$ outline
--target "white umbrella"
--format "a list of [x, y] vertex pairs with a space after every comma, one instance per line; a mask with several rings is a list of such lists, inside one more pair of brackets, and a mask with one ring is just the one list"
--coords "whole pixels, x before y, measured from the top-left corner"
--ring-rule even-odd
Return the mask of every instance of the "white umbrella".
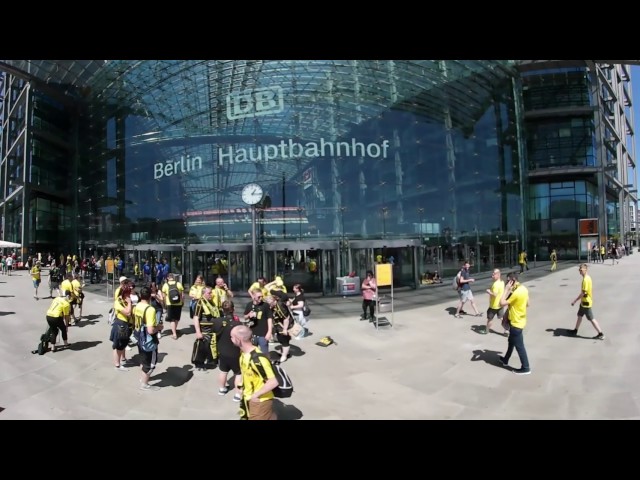
[[16, 248], [21, 247], [21, 244], [17, 243], [0, 240], [0, 248]]

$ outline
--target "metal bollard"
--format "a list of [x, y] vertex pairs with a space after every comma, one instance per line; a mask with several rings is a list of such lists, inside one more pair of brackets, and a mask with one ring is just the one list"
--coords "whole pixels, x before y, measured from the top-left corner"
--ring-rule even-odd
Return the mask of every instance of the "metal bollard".
[[536, 268], [537, 254], [534, 254], [534, 268]]

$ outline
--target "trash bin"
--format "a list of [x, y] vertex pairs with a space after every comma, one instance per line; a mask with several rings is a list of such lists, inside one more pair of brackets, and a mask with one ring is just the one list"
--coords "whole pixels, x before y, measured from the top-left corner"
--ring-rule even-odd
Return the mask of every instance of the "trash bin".
[[336, 280], [337, 280], [338, 294], [343, 296], [358, 295], [361, 293], [360, 287], [361, 283], [359, 277], [337, 277]]

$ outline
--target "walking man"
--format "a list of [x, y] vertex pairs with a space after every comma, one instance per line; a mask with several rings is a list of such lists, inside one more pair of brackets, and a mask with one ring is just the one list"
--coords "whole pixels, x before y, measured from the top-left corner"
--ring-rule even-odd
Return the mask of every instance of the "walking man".
[[[240, 361], [240, 368], [242, 375], [243, 401], [242, 418], [253, 420], [276, 420], [277, 418], [273, 410], [273, 389], [278, 386], [278, 381], [275, 376], [272, 366], [268, 358], [263, 355], [255, 356], [259, 349], [251, 343], [252, 332], [247, 326], [241, 325], [234, 327], [231, 331], [231, 341], [241, 350]], [[266, 381], [262, 376], [260, 370], [265, 373]]]
[[479, 312], [476, 306], [470, 284], [476, 280], [471, 278], [469, 272], [470, 264], [467, 260], [461, 269], [458, 281], [460, 287], [458, 291], [460, 299], [459, 304], [456, 311], [455, 318], [461, 318], [460, 312], [464, 304], [469, 301], [475, 313], [475, 317], [482, 317], [482, 313]]
[[576, 302], [580, 301], [580, 306], [577, 313], [577, 319], [575, 328], [569, 332], [573, 335], [577, 335], [578, 330], [582, 321], [582, 317], [586, 316], [598, 333], [593, 339], [605, 340], [605, 336], [602, 331], [598, 323], [594, 317], [592, 310], [593, 299], [592, 294], [592, 280], [590, 276], [587, 272], [588, 267], [586, 263], [579, 266], [579, 271], [583, 278], [579, 295], [570, 303], [573, 307]]
[[508, 280], [500, 302], [500, 306], [508, 307], [508, 318], [510, 325], [510, 332], [508, 338], [508, 348], [504, 357], [500, 356], [499, 359], [506, 368], [515, 347], [521, 362], [521, 368], [512, 370], [513, 373], [519, 375], [529, 375], [531, 371], [524, 343], [523, 333], [527, 322], [527, 308], [529, 305], [529, 294], [527, 288], [522, 285], [518, 282], [518, 273], [513, 272], [508, 275]]
[[487, 323], [483, 333], [488, 334], [491, 328], [491, 322], [496, 315], [500, 321], [501, 320], [504, 312], [504, 307], [501, 307], [500, 303], [505, 287], [504, 281], [501, 278], [501, 273], [499, 269], [494, 269], [492, 275], [493, 282], [490, 288], [486, 290], [490, 297], [490, 304], [487, 310]]
[[527, 262], [527, 255], [526, 251], [522, 250], [519, 254], [518, 258], [518, 262], [520, 266], [520, 273], [523, 273], [525, 268], [528, 272], [529, 268]]
[[38, 260], [33, 266], [30, 271], [33, 283], [34, 289], [34, 298], [38, 301], [38, 288], [41, 282], [41, 270], [40, 263]]

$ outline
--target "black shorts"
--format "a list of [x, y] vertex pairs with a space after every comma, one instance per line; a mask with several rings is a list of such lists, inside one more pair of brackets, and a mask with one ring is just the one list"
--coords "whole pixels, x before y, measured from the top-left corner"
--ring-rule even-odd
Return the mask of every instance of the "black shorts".
[[179, 322], [181, 317], [182, 307], [182, 305], [169, 305], [166, 307], [167, 313], [166, 318], [165, 320], [170, 322], [171, 321]]
[[487, 318], [488, 320], [492, 320], [496, 315], [499, 320], [503, 317], [504, 313], [504, 309], [502, 308], [498, 309], [488, 308], [487, 311]]
[[230, 356], [220, 355], [218, 358], [218, 367], [220, 372], [227, 373], [232, 370], [235, 374], [240, 374], [240, 367], [239, 360], [240, 356]]
[[155, 369], [158, 357], [158, 350], [157, 348], [151, 352], [147, 352], [143, 350], [138, 346], [138, 350], [140, 355], [142, 371], [147, 374], [151, 374], [153, 371]]
[[276, 333], [276, 338], [279, 343], [284, 347], [288, 347], [290, 344], [290, 335], [285, 335], [281, 333]]

